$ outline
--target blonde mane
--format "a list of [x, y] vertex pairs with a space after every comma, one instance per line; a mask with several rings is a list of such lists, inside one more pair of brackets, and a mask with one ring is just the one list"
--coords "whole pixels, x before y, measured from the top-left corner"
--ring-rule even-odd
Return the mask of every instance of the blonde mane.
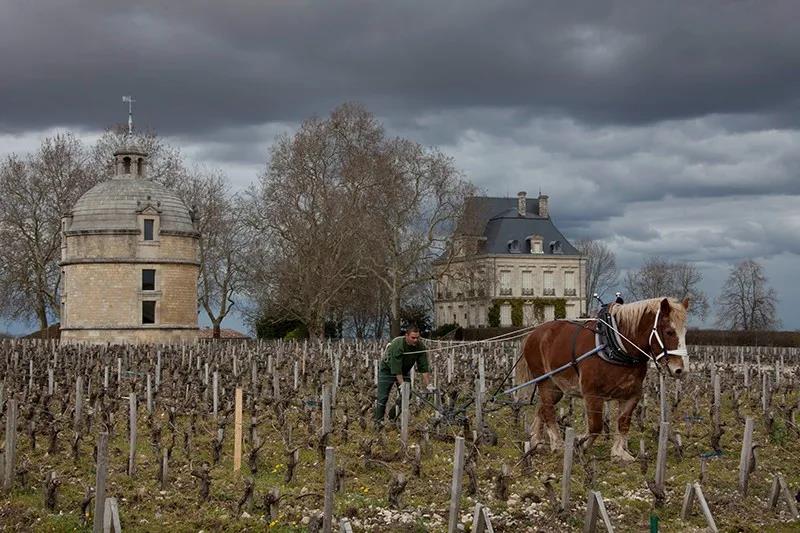
[[[654, 315], [659, 310], [662, 297], [630, 302], [632, 303], [612, 305], [610, 311], [621, 328], [634, 328], [640, 323], [643, 316], [646, 312], [652, 312]], [[687, 314], [686, 310], [681, 302], [673, 298], [668, 298], [671, 307], [671, 311], [670, 315], [672, 323], [676, 329], [680, 329], [685, 324]]]

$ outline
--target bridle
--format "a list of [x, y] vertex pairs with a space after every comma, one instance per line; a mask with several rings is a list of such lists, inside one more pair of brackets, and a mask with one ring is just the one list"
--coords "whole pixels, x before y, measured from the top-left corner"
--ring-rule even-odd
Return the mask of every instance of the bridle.
[[[687, 350], [678, 348], [679, 349], [668, 350], [665, 345], [658, 331], [658, 326], [661, 308], [660, 310], [660, 306], [656, 313], [654, 323], [648, 341], [648, 347], [651, 353], [656, 363], [663, 357], [672, 355], [675, 356], [679, 356], [683, 358], [688, 356]], [[657, 355], [653, 355], [652, 352], [652, 341], [654, 336], [661, 350]]]

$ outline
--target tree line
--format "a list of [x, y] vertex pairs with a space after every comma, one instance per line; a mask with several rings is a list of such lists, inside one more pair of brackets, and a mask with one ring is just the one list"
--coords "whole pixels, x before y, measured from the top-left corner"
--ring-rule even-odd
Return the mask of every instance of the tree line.
[[[236, 308], [259, 330], [321, 337], [326, 334], [369, 337], [400, 334], [401, 321], [427, 322], [433, 303], [434, 259], [449, 256], [448, 240], [464, 214], [465, 200], [477, 192], [446, 154], [408, 139], [389, 137], [376, 117], [361, 105], [349, 103], [336, 108], [327, 116], [308, 119], [293, 134], [280, 136], [271, 147], [264, 171], [245, 191], [234, 192], [222, 170], [188, 166], [179, 150], [151, 131], [135, 132], [135, 142], [148, 153], [148, 177], [176, 191], [193, 212], [201, 235], [198, 304], [212, 324], [215, 337], [219, 335], [221, 322]], [[113, 152], [127, 141], [127, 129], [122, 124], [110, 128], [90, 146], [68, 132], [44, 139], [35, 153], [10, 156], [0, 163], [0, 316], [37, 324], [42, 331], [59, 318], [61, 218], [88, 189], [113, 175]], [[748, 259], [733, 267], [716, 304], [719, 326], [731, 329], [762, 330], [778, 328], [775, 291], [769, 287], [761, 265]], [[653, 257], [625, 275], [622, 283], [629, 300], [667, 295], [690, 298], [692, 315], [702, 319], [710, 312], [707, 297], [700, 289], [702, 275], [694, 264]], [[582, 240], [575, 245], [587, 257], [587, 308], [592, 307], [591, 294], [609, 291], [620, 281], [614, 252], [602, 241]]]
[[[720, 293], [715, 300], [715, 323], [720, 329], [746, 331], [768, 331], [777, 329], [782, 325], [777, 313], [777, 292], [770, 286], [762, 265], [753, 259], [745, 259], [731, 266]], [[668, 295], [679, 299], [690, 298], [689, 315], [702, 321], [708, 317], [710, 310], [708, 298], [700, 286], [703, 279], [701, 271], [695, 264], [681, 260], [671, 260], [658, 256], [653, 256], [646, 259], [639, 268], [627, 271], [621, 282], [627, 300], [638, 300]], [[576, 247], [586, 258], [586, 296], [587, 310], [593, 306], [593, 294], [609, 294], [619, 283], [619, 271], [617, 267], [615, 254], [607, 244], [599, 240], [585, 239], [576, 242]]]

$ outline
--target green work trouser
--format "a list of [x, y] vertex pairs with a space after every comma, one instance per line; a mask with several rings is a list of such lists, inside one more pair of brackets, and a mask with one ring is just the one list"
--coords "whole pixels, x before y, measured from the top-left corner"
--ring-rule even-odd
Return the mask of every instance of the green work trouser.
[[[375, 421], [382, 422], [385, 416], [386, 406], [391, 390], [397, 383], [396, 376], [381, 368], [378, 376], [377, 399], [374, 414]], [[396, 412], [393, 408], [390, 412], [389, 417], [392, 421], [396, 416]], [[398, 413], [399, 411], [401, 402], [400, 402], [399, 394], [396, 403]], [[410, 376], [403, 376], [404, 381], [410, 382]]]

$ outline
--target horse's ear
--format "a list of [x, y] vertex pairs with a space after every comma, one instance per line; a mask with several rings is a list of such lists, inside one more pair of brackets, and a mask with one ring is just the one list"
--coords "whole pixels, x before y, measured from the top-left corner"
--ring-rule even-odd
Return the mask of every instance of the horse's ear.
[[671, 306], [669, 301], [668, 298], [663, 298], [661, 302], [660, 303], [660, 312], [663, 316], [667, 316], [670, 314], [671, 310]]
[[687, 297], [683, 299], [682, 304], [685, 310], [688, 310], [689, 308], [689, 303], [690, 301], [688, 297]]

